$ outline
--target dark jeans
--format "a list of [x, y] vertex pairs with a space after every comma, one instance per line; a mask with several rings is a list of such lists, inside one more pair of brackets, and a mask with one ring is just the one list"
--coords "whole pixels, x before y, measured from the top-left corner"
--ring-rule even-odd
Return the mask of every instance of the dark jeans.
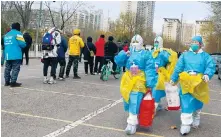
[[44, 58], [43, 74], [45, 76], [47, 76], [48, 71], [48, 67], [51, 66], [51, 72], [50, 77], [51, 75], [54, 79], [56, 77], [55, 74], [56, 74], [56, 70], [57, 58], [55, 57], [52, 57], [48, 58]]
[[[21, 60], [7, 60], [6, 62], [5, 69], [4, 78], [5, 76], [5, 81], [6, 83], [11, 81], [11, 83], [16, 83], [18, 76], [18, 75], [20, 71]], [[12, 73], [11, 75], [9, 74]]]
[[[25, 53], [26, 62], [26, 66], [27, 65], [29, 64], [29, 49], [23, 49], [22, 52], [22, 57], [23, 57]], [[22, 65], [23, 63], [23, 58], [22, 60]]]
[[84, 62], [84, 65], [85, 73], [88, 74], [88, 64], [90, 67], [90, 73], [93, 74], [93, 68], [94, 62], [94, 58], [89, 58], [88, 60], [84, 60], [88, 62]]
[[105, 56], [107, 57], [104, 57], [104, 61], [105, 59], [104, 64], [106, 65], [108, 63], [107, 60], [108, 58], [113, 64], [112, 70], [115, 72], [117, 67], [117, 65], [114, 60], [114, 57], [109, 56]]
[[[96, 56], [95, 61], [95, 63], [94, 72], [98, 73], [96, 72], [101, 73], [101, 69], [103, 65], [104, 61], [104, 57], [102, 57]], [[99, 68], [97, 72], [98, 64], [99, 62]]]
[[60, 68], [59, 77], [63, 78], [65, 70], [66, 65], [66, 61], [65, 58], [57, 58], [57, 62], [56, 67], [57, 68], [58, 63], [60, 66]]
[[78, 66], [79, 56], [75, 56], [69, 55], [69, 60], [66, 70], [66, 76], [69, 76], [70, 71], [73, 64], [73, 70], [74, 76], [77, 76]]

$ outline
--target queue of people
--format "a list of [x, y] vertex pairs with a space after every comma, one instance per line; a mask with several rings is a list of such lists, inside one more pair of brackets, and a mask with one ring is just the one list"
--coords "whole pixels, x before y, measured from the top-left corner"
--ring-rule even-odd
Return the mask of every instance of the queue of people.
[[[65, 80], [63, 79], [68, 78], [71, 71], [71, 67], [73, 66], [73, 71], [74, 79], [82, 79], [78, 74], [78, 65], [80, 61], [81, 53], [83, 56], [85, 75], [88, 75], [88, 67], [91, 75], [100, 74], [102, 66], [106, 64], [106, 59], [110, 59], [113, 64], [113, 72], [115, 71], [117, 66], [114, 60], [115, 55], [119, 52], [119, 47], [113, 42], [114, 38], [111, 36], [108, 37], [108, 41], [105, 43], [105, 36], [100, 34], [100, 38], [93, 45], [93, 39], [89, 35], [85, 44], [80, 36], [81, 32], [78, 28], [73, 31], [73, 36], [69, 38], [68, 42], [64, 37], [61, 30], [53, 28], [44, 34], [42, 44], [42, 48], [43, 52], [42, 61], [44, 65], [43, 69], [44, 81], [43, 83], [47, 83], [52, 84], [56, 83], [55, 78], [56, 80], [56, 71], [58, 63], [60, 64], [60, 72], [58, 78], [60, 80]], [[69, 58], [68, 59], [67, 67], [66, 67], [65, 55], [68, 49]], [[49, 66], [51, 66], [51, 72], [50, 77], [47, 77], [48, 69]], [[124, 49], [128, 50], [128, 45]], [[65, 72], [65, 67], [67, 68]], [[64, 77], [64, 73], [66, 74]]]

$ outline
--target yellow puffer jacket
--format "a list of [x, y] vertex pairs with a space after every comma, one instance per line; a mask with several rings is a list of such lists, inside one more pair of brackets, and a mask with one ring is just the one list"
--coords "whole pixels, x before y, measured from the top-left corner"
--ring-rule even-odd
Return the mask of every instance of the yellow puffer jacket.
[[80, 36], [75, 35], [73, 36], [69, 39], [69, 55], [80, 55], [80, 49], [84, 47], [84, 43], [82, 39], [83, 38], [78, 37]]

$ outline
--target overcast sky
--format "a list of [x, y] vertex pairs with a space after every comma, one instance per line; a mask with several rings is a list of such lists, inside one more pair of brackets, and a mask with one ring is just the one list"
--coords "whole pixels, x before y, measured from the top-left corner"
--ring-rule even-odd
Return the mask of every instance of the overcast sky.
[[[193, 22], [195, 20], [199, 20], [207, 18], [210, 14], [209, 7], [205, 4], [200, 2], [194, 1], [182, 2], [178, 2], [174, 1], [174, 2], [157, 1], [155, 5], [154, 24], [154, 32], [159, 33], [157, 34], [161, 33], [162, 29], [163, 22], [163, 18], [181, 18], [181, 14], [183, 13], [183, 19], [189, 21]], [[115, 19], [119, 17], [120, 11], [120, 1], [88, 1], [86, 2], [90, 5], [94, 5], [94, 9], [103, 9], [104, 14], [105, 18], [107, 18], [108, 12], [109, 9], [109, 17], [110, 15], [111, 19]], [[57, 8], [60, 5], [56, 5]], [[40, 7], [38, 6], [36, 5], [36, 7]]]

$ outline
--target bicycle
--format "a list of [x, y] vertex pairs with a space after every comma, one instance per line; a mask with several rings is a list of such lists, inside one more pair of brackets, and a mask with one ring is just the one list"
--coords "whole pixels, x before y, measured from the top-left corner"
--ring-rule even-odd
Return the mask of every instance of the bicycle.
[[116, 71], [114, 72], [112, 72], [112, 64], [111, 66], [112, 63], [110, 59], [106, 59], [107, 63], [108, 64], [103, 65], [102, 69], [101, 70], [101, 74], [100, 79], [104, 81], [107, 81], [108, 80], [110, 75], [112, 74], [113, 75], [115, 79], [119, 79], [121, 77], [122, 73], [122, 72], [121, 68], [117, 66]]

